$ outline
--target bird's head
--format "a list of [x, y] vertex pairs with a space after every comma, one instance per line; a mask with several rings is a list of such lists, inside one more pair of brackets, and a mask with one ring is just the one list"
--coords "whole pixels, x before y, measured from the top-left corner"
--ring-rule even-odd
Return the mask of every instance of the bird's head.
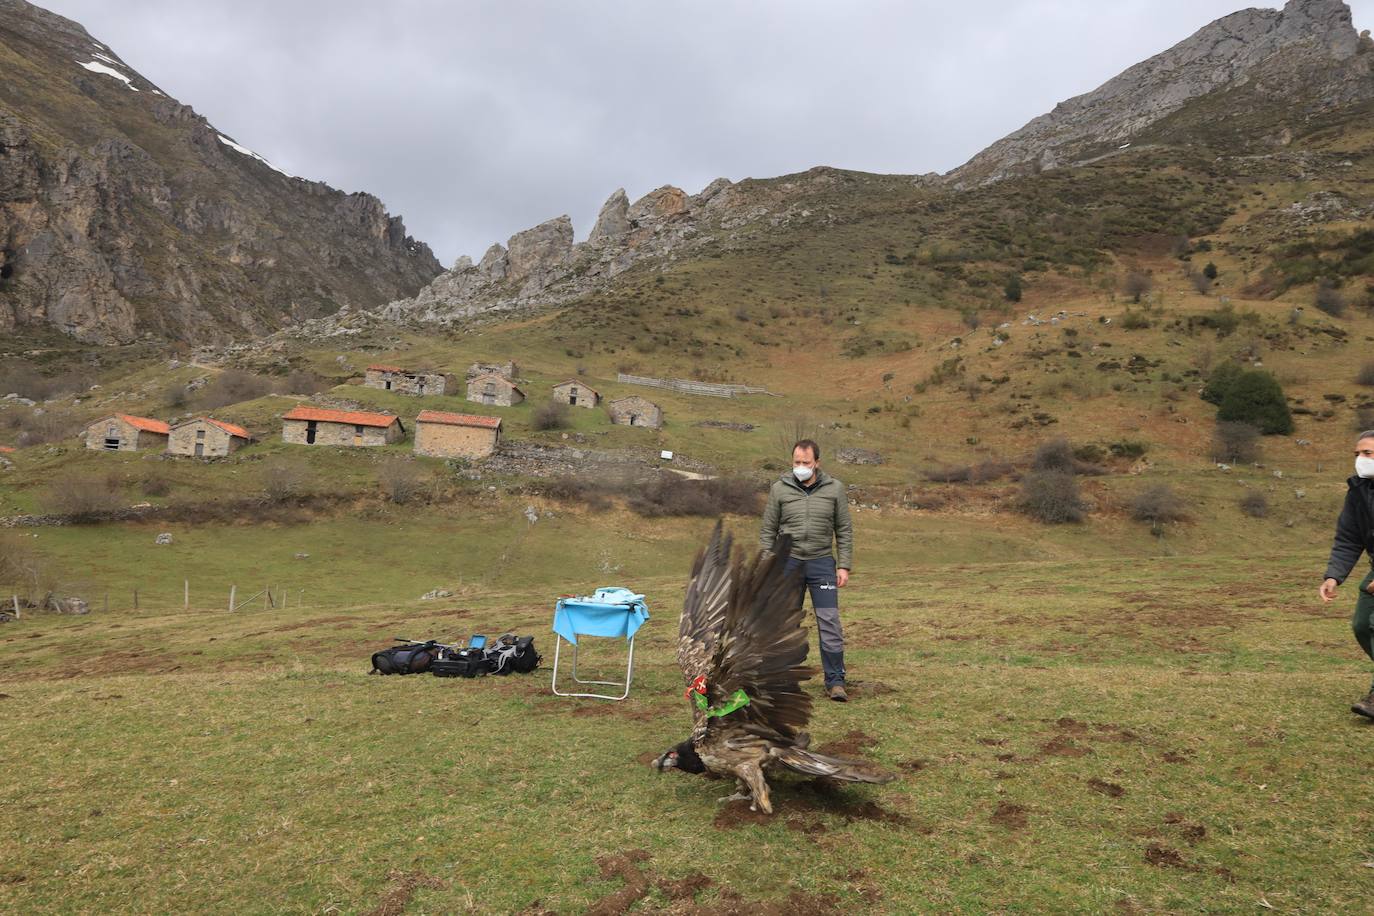
[[691, 773], [703, 773], [706, 769], [705, 765], [695, 750], [691, 741], [686, 740], [671, 748], [658, 758], [655, 763], [656, 770], [663, 771], [670, 768], [676, 768]]

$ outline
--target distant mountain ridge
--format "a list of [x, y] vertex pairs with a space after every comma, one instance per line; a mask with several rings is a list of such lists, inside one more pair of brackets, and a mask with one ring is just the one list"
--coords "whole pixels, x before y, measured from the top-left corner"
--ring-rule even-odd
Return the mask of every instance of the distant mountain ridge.
[[[1231, 127], [1224, 139], [1227, 152], [1244, 153], [1276, 149], [1288, 142], [1291, 132], [1320, 113], [1374, 100], [1374, 43], [1354, 30], [1349, 7], [1341, 0], [1290, 0], [1282, 10], [1246, 9], [1213, 22], [1170, 49], [1133, 66], [1094, 91], [1064, 102], [943, 176], [873, 176], [821, 167], [796, 175], [733, 183], [721, 177], [694, 196], [669, 185], [631, 204], [620, 189], [606, 203], [587, 241], [577, 244], [567, 215], [513, 235], [506, 245], [495, 244], [476, 265], [465, 257], [413, 298], [393, 302], [378, 314], [387, 319], [445, 323], [504, 308], [572, 304], [611, 291], [634, 266], [658, 269], [681, 259], [777, 247], [786, 233], [825, 233], [864, 210], [881, 212], [887, 205], [881, 196], [904, 184], [952, 198], [948, 209], [966, 209], [971, 194], [1013, 178], [1029, 178], [1087, 161], [1142, 151], [1147, 144], [1183, 148], [1217, 134], [1218, 123]], [[316, 324], [325, 334], [367, 317], [344, 313]], [[1155, 232], [1178, 234], [1178, 226], [1160, 226]]]
[[78, 24], [21, 0], [0, 0], [0, 216], [0, 332], [45, 325], [92, 344], [127, 342], [145, 334], [200, 343], [262, 335], [296, 321], [330, 313], [340, 306], [364, 308], [416, 293], [442, 269], [428, 247], [408, 236], [400, 217], [391, 217], [377, 198], [287, 176], [234, 138], [224, 135], [192, 109], [167, 96]]
[[1251, 83], [1268, 83], [1273, 97], [1303, 100], [1308, 108], [1347, 104], [1374, 97], [1374, 81], [1370, 80], [1371, 46], [1367, 31], [1362, 37], [1354, 30], [1350, 9], [1343, 0], [1289, 0], [1282, 10], [1246, 9], [1216, 20], [1173, 47], [1131, 67], [1093, 91], [1067, 100], [995, 143], [946, 176], [957, 188], [1063, 166], [1130, 141], [1136, 134], [1203, 95]]

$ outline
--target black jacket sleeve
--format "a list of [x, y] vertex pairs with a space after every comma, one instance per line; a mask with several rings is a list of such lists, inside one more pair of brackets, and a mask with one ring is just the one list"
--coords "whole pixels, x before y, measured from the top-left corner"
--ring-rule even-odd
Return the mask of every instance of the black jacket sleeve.
[[1335, 579], [1339, 583], [1343, 582], [1357, 563], [1364, 549], [1364, 533], [1361, 529], [1359, 507], [1356, 502], [1362, 495], [1353, 487], [1347, 493], [1345, 502], [1337, 522], [1336, 531], [1325, 578]]

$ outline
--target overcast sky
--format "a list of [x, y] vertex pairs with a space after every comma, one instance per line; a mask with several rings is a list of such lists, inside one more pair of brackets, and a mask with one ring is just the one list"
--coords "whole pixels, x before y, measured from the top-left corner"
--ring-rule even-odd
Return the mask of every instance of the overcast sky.
[[[1130, 65], [1165, 49], [1211, 21], [1250, 4], [1240, 0], [980, 0], [952, 3], [880, 0], [568, 0], [390, 0], [39, 0], [41, 5], [78, 21], [140, 73], [287, 172], [378, 195], [447, 266], [460, 254], [480, 255], [490, 243], [556, 215], [571, 215], [578, 239], [585, 238], [603, 201], [619, 186], [634, 198], [667, 183], [695, 193], [714, 178], [770, 177], [821, 165], [888, 173], [945, 172], [1065, 98], [1091, 90]], [[1350, 0], [1357, 29], [1374, 26], [1374, 0]]]

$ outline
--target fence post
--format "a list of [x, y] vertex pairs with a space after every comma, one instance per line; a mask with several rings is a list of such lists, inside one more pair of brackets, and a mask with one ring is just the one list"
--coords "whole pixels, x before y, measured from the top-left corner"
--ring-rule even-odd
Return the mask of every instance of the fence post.
[[235, 601], [236, 585], [231, 584], [231, 588], [229, 596], [229, 611], [232, 612], [235, 610]]
[[136, 587], [133, 592], [133, 599], [134, 609], [137, 610], [139, 609], [139, 593]]
[[20, 619], [20, 609], [17, 594], [12, 595], [14, 614], [16, 620]]
[[184, 609], [189, 609], [189, 579], [184, 580]]
[[104, 612], [108, 613], [109, 609], [108, 592], [107, 590], [104, 595], [103, 608]]
[[269, 608], [271, 598], [270, 593], [270, 588], [265, 584], [263, 593], [264, 597], [264, 608], [265, 610]]

